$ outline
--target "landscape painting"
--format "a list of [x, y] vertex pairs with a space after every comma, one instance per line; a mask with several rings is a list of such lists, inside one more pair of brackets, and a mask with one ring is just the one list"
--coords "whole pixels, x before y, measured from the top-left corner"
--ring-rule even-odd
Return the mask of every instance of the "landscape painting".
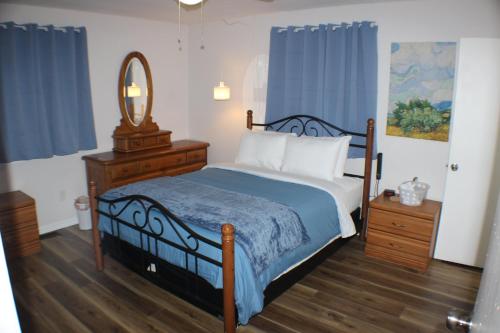
[[416, 43], [392, 43], [391, 50], [390, 85], [389, 106], [387, 122], [387, 135], [439, 141], [448, 141], [449, 129], [452, 106], [453, 88], [455, 73], [455, 62], [456, 42], [418, 42]]

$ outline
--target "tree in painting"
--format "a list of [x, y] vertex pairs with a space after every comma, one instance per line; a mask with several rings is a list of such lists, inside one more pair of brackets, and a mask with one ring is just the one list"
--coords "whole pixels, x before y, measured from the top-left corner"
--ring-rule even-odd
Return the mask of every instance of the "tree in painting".
[[396, 108], [393, 110], [391, 120], [390, 118], [389, 126], [399, 127], [405, 135], [413, 132], [428, 133], [439, 132], [441, 128], [447, 131], [449, 124], [449, 119], [451, 110], [447, 109], [440, 111], [427, 100], [424, 100], [416, 98], [411, 100], [407, 103], [399, 102], [396, 103]]
[[448, 141], [448, 136], [452, 103], [455, 57], [455, 43], [392, 43], [390, 98], [387, 125], [387, 134], [389, 135], [441, 141]]

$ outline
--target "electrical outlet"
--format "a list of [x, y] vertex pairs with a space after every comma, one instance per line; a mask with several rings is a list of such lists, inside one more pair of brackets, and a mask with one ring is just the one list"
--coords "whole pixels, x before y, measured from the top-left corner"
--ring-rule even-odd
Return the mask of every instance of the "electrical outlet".
[[66, 192], [65, 190], [61, 190], [59, 193], [59, 201], [61, 201], [61, 202], [66, 200], [67, 194], [66, 196]]

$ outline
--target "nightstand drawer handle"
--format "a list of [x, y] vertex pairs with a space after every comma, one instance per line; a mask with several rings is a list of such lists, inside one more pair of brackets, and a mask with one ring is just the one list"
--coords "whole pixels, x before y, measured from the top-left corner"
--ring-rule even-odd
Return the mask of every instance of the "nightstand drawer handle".
[[392, 225], [398, 227], [402, 228], [406, 228], [407, 226], [403, 224], [399, 224], [394, 222], [392, 222]]
[[400, 248], [402, 247], [393, 243], [389, 243], [390, 246], [394, 248]]

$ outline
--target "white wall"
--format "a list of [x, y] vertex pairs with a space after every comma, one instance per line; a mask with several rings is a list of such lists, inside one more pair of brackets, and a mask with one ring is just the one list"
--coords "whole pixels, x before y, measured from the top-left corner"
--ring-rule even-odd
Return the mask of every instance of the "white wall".
[[[39, 226], [42, 232], [47, 232], [62, 226], [75, 222], [75, 212], [72, 201], [78, 196], [86, 193], [86, 182], [84, 166], [81, 155], [112, 149], [112, 132], [119, 123], [120, 115], [117, 97], [117, 85], [119, 72], [122, 61], [129, 52], [138, 50], [143, 53], [150, 64], [155, 92], [152, 113], [154, 119], [162, 129], [173, 130], [173, 139], [182, 139], [188, 137], [188, 113], [187, 41], [182, 52], [177, 50], [177, 24], [67, 10], [38, 7], [4, 4], [0, 4], [0, 22], [11, 21], [18, 23], [34, 22], [40, 24], [83, 26], [87, 28], [89, 60], [94, 116], [98, 147], [96, 151], [81, 152], [73, 155], [36, 160], [16, 162], [0, 166], [0, 192], [11, 190], [22, 190], [36, 199]], [[187, 29], [183, 28], [183, 40], [187, 39]]]
[[[258, 57], [267, 58], [269, 47], [269, 35], [271, 26], [280, 26], [346, 22], [366, 20], [375, 21], [379, 27], [379, 84], [377, 124], [379, 151], [384, 153], [384, 167], [381, 188], [395, 188], [402, 182], [417, 176], [431, 185], [428, 197], [441, 200], [443, 195], [449, 147], [449, 143], [385, 136], [388, 101], [390, 54], [390, 43], [416, 41], [457, 41], [462, 37], [500, 37], [500, 0], [443, 0], [439, 1], [399, 2], [333, 7], [277, 13], [208, 24], [204, 29], [205, 51], [199, 50], [200, 26], [192, 26], [190, 30], [189, 77], [190, 100], [189, 109], [189, 130], [191, 136], [211, 142], [209, 157], [210, 162], [233, 160], [238, 145], [239, 137], [245, 126], [245, 110], [255, 105], [261, 108], [263, 104], [256, 100], [249, 104], [247, 96], [252, 94], [253, 85], [248, 85], [248, 76], [258, 76], [253, 65]], [[217, 102], [212, 100], [211, 89], [220, 79], [221, 73], [231, 89], [232, 97], [229, 102]]]

